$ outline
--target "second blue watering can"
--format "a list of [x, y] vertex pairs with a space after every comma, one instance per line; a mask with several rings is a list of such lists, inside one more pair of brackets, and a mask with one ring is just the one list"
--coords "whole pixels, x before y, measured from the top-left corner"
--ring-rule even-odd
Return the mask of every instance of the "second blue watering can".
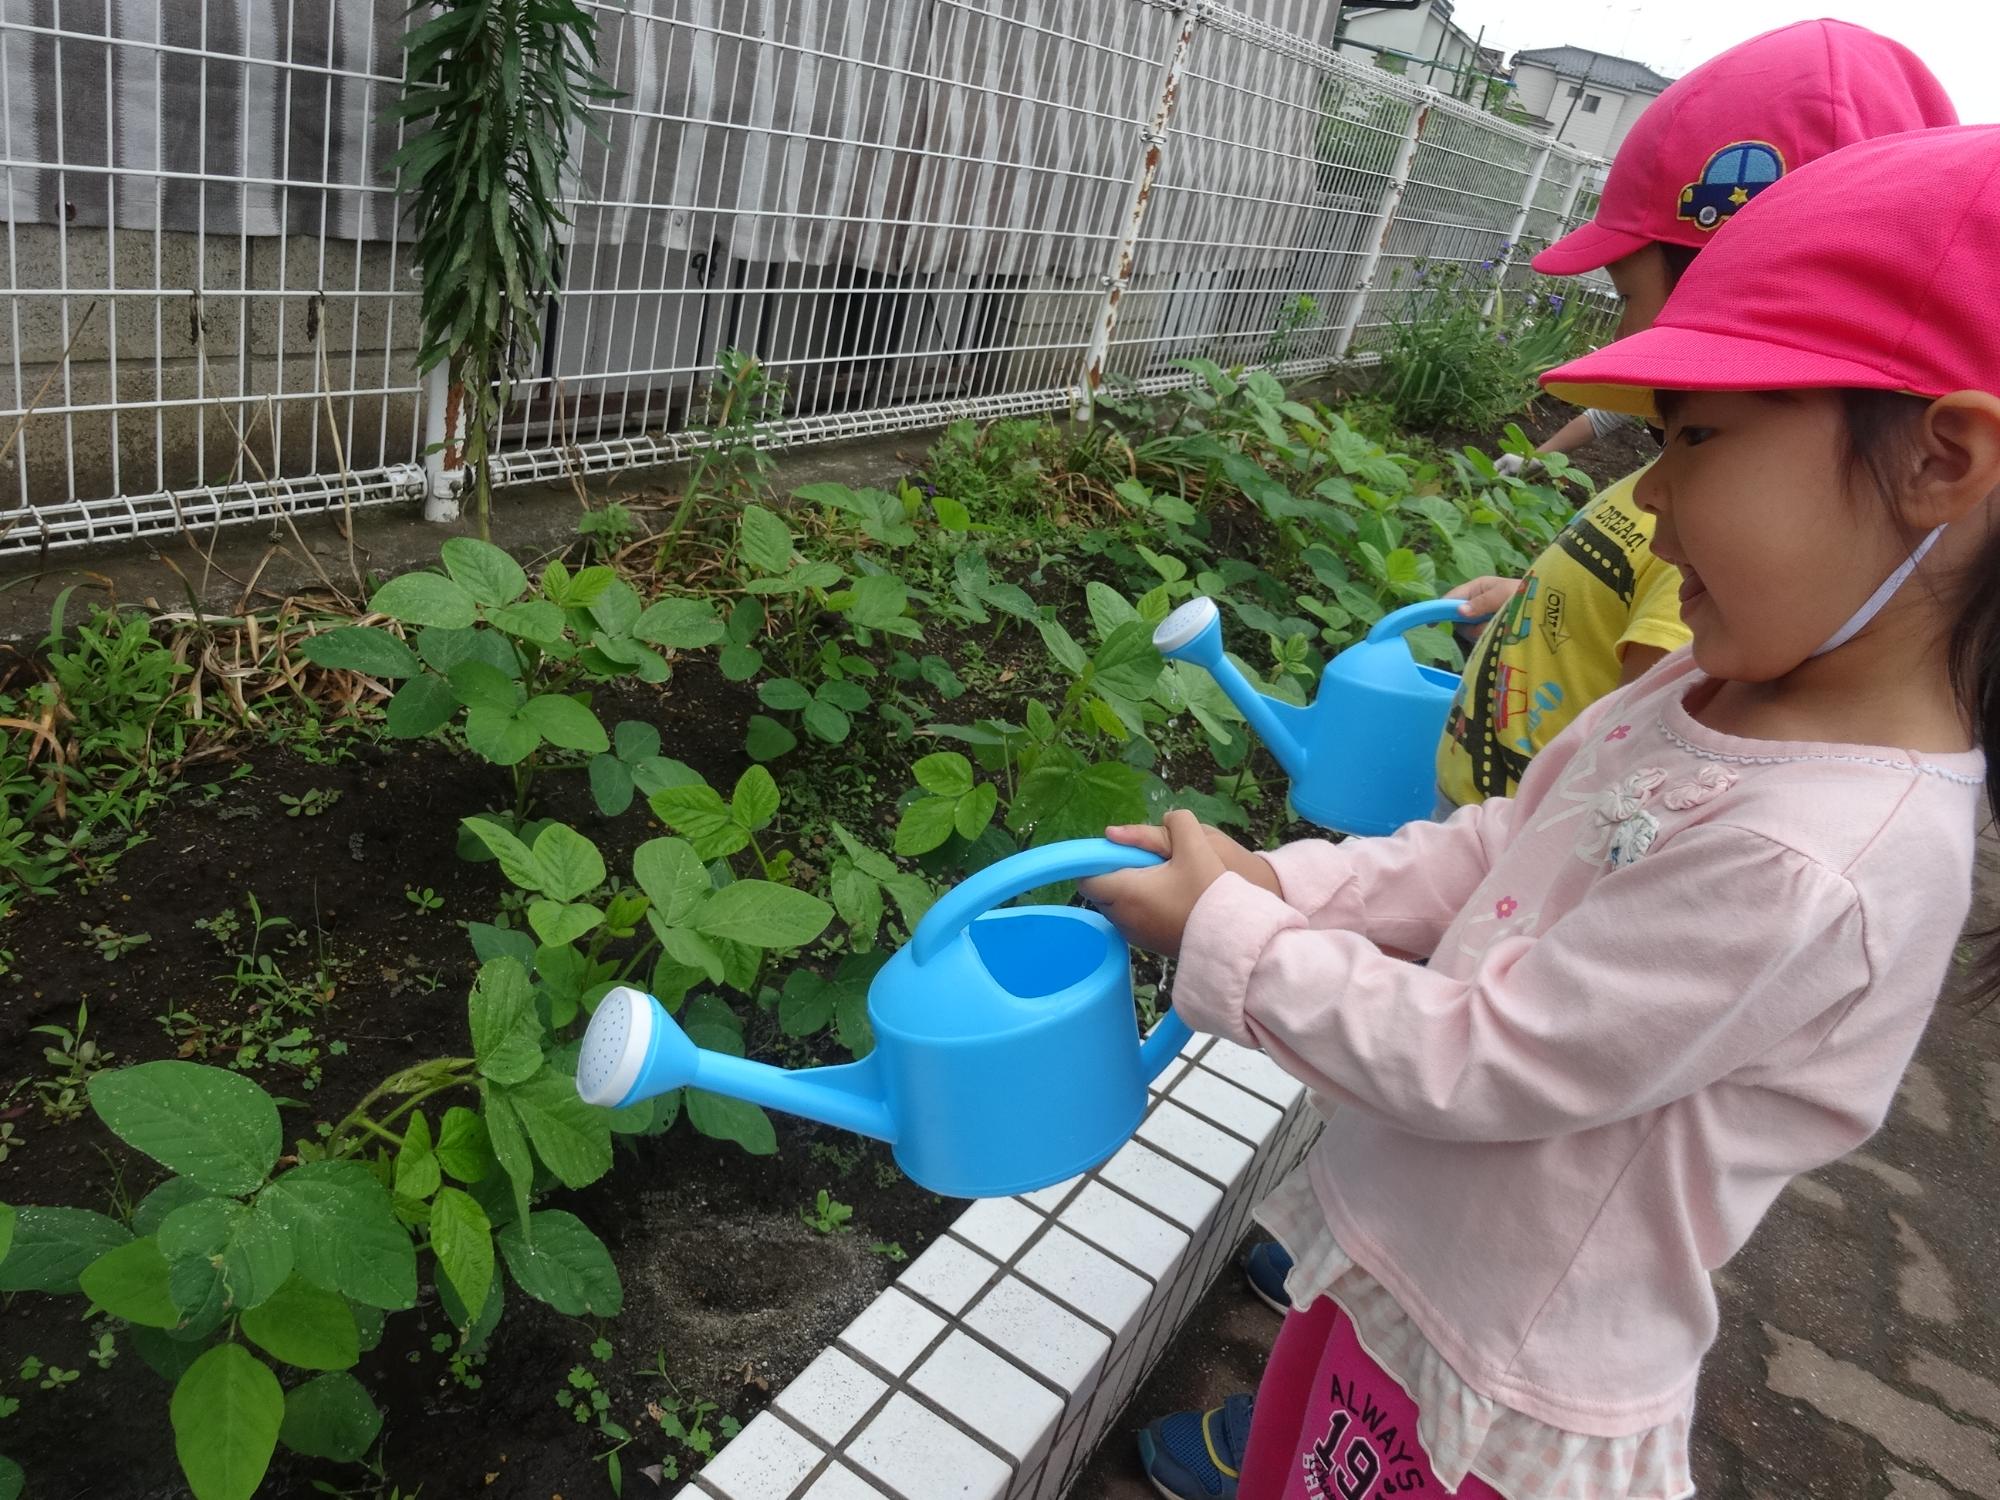
[[1432, 814], [1436, 805], [1435, 755], [1460, 678], [1416, 661], [1402, 635], [1424, 624], [1465, 621], [1459, 601], [1443, 599], [1412, 604], [1384, 616], [1363, 639], [1328, 662], [1311, 706], [1300, 708], [1263, 695], [1224, 654], [1219, 613], [1213, 600], [1197, 597], [1180, 606], [1155, 630], [1154, 645], [1163, 655], [1205, 667], [1291, 778], [1290, 800], [1302, 819], [1347, 834], [1382, 835]]
[[1180, 1051], [1191, 1031], [1171, 1012], [1141, 1044], [1136, 1026], [1128, 948], [1111, 923], [1092, 910], [1044, 905], [998, 909], [1002, 903], [1053, 882], [1158, 863], [1155, 855], [1099, 838], [1033, 848], [978, 872], [942, 897], [870, 984], [868, 1005], [875, 1049], [856, 1064], [792, 1071], [696, 1047], [654, 997], [623, 987], [605, 995], [588, 1026], [577, 1070], [577, 1088], [586, 1102], [614, 1108], [692, 1085], [888, 1141], [903, 1172], [935, 1194], [960, 1197], [1008, 1196], [1060, 1182], [1105, 1160], [1130, 1136], [1146, 1110], [1147, 1083]]

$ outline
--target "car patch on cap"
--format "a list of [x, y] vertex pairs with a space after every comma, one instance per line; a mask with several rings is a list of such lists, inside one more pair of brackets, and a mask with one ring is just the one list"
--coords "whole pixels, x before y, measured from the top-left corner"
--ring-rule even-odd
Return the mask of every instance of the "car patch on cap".
[[1684, 186], [1680, 192], [1676, 218], [1690, 221], [1703, 231], [1712, 230], [1785, 173], [1783, 153], [1774, 145], [1760, 141], [1739, 141], [1721, 148], [1708, 158], [1698, 181]]

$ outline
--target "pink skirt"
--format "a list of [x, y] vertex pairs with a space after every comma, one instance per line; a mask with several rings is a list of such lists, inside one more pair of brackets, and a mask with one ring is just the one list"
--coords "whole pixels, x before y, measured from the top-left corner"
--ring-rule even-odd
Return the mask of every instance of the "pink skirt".
[[1417, 1434], [1418, 1409], [1399, 1384], [1376, 1364], [1359, 1342], [1351, 1322], [1330, 1297], [1320, 1297], [1307, 1312], [1289, 1311], [1258, 1389], [1239, 1485], [1240, 1500], [1368, 1500], [1401, 1495], [1457, 1495], [1463, 1500], [1505, 1500], [1497, 1490], [1469, 1474], [1453, 1492], [1434, 1473]]

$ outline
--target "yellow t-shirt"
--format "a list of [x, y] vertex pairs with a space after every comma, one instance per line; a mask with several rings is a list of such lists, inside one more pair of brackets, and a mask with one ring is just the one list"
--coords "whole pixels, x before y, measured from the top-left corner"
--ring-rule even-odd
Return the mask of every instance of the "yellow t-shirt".
[[1582, 711], [1619, 684], [1623, 649], [1629, 642], [1673, 651], [1691, 639], [1679, 610], [1680, 573], [1650, 550], [1655, 521], [1634, 500], [1637, 473], [1610, 486], [1577, 515], [1537, 559], [1512, 602], [1489, 623], [1471, 655], [1437, 755], [1440, 793], [1459, 806], [1513, 793], [1529, 761]]

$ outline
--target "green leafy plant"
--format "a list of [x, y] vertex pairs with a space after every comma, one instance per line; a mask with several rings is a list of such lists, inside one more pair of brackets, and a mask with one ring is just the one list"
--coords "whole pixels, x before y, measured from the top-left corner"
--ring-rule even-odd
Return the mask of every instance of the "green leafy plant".
[[293, 818], [312, 818], [324, 815], [340, 798], [342, 794], [338, 789], [313, 788], [296, 797], [280, 793], [278, 800], [285, 809], [285, 816]]
[[[473, 1055], [424, 1061], [386, 1078], [317, 1143], [297, 1142], [285, 1167], [278, 1103], [247, 1077], [197, 1063], [164, 1060], [96, 1074], [89, 1083], [90, 1104], [110, 1131], [173, 1174], [134, 1208], [129, 1224], [85, 1209], [30, 1207], [0, 1211], [0, 1291], [81, 1292], [97, 1308], [128, 1323], [139, 1356], [174, 1384], [171, 1417], [184, 1474], [199, 1500], [253, 1493], [279, 1442], [307, 1456], [354, 1462], [375, 1442], [381, 1414], [350, 1371], [379, 1337], [384, 1314], [416, 1305], [420, 1268], [426, 1268], [467, 1353], [485, 1341], [501, 1316], [503, 1279], [570, 1316], [615, 1316], [623, 1295], [607, 1250], [574, 1215], [532, 1207], [538, 1180], [583, 1187], [610, 1169], [611, 1116], [581, 1103], [569, 1074], [550, 1062], [527, 974], [511, 958], [486, 963], [468, 1003]], [[448, 1091], [478, 1102], [447, 1107], [434, 1129], [421, 1105]], [[300, 1382], [285, 1390], [272, 1363], [299, 1371]]]
[[1589, 333], [1585, 304], [1538, 280], [1532, 288], [1518, 292], [1500, 288], [1494, 279], [1513, 247], [1504, 244], [1476, 271], [1448, 263], [1419, 262], [1379, 341], [1380, 379], [1377, 389], [1397, 421], [1411, 428], [1450, 427], [1488, 429], [1523, 409], [1538, 394], [1537, 377], [1583, 349]]
[[832, 1198], [827, 1189], [819, 1189], [814, 1202], [799, 1212], [803, 1222], [817, 1233], [828, 1236], [851, 1231], [852, 1207]]
[[970, 760], [956, 752], [937, 752], [919, 759], [914, 769], [916, 780], [926, 795], [909, 803], [903, 811], [894, 839], [895, 853], [907, 855], [924, 854], [943, 845], [955, 834], [968, 841], [978, 838], [991, 823], [998, 805], [998, 789], [992, 782], [976, 782]]
[[470, 749], [513, 775], [516, 819], [526, 817], [537, 767], [547, 755], [563, 752], [602, 756], [612, 745], [590, 704], [592, 685], [628, 676], [658, 684], [671, 674], [662, 650], [695, 648], [721, 640], [723, 628], [705, 601], [669, 597], [648, 606], [606, 566], [588, 567], [573, 575], [558, 561], [548, 563], [536, 585], [507, 553], [481, 540], [459, 536], [442, 544], [443, 573], [413, 572], [391, 580], [374, 593], [369, 608], [400, 623], [404, 634], [377, 626], [344, 626], [310, 637], [302, 648], [308, 661], [402, 684], [387, 705], [387, 731], [397, 738], [421, 738], [458, 719]]
[[79, 923], [79, 930], [89, 941], [100, 957], [107, 961], [114, 961], [151, 942], [151, 935], [146, 933], [120, 934], [107, 924]]
[[596, 23], [572, 0], [443, 0], [436, 15], [404, 36], [407, 83], [388, 113], [403, 122], [407, 143], [391, 160], [417, 233], [415, 255], [422, 272], [420, 371], [445, 363], [454, 402], [464, 404], [464, 465], [469, 472], [482, 534], [487, 534], [491, 489], [487, 458], [509, 396], [514, 357], [532, 352], [540, 342], [539, 304], [554, 283], [565, 166], [572, 139], [582, 128], [597, 132], [587, 101], [618, 97], [597, 75]]
[[404, 897], [419, 913], [432, 913], [442, 908], [445, 899], [432, 888], [427, 886], [420, 889], [413, 886], [405, 886]]
[[87, 1002], [80, 1001], [72, 1028], [50, 1023], [30, 1028], [30, 1033], [55, 1039], [43, 1049], [43, 1056], [52, 1073], [34, 1082], [45, 1111], [52, 1119], [67, 1120], [82, 1114], [83, 1090], [91, 1078], [109, 1065], [114, 1055], [88, 1036], [89, 1015]]

